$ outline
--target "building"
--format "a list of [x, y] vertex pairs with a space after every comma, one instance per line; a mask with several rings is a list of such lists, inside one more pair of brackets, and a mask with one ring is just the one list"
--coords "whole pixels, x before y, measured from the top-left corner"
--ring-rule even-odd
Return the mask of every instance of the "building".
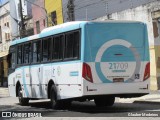
[[45, 0], [45, 8], [47, 12], [48, 16], [48, 26], [52, 26], [56, 25], [64, 23], [63, 22], [63, 17], [62, 4], [62, 0]]
[[[21, 27], [21, 21], [19, 5], [19, 0], [0, 0], [0, 86], [7, 86], [8, 69], [7, 56], [9, 51], [10, 41], [15, 39], [19, 39], [20, 38], [20, 34], [19, 31]], [[26, 32], [26, 36], [33, 35], [33, 27], [32, 16], [31, 3], [27, 2], [24, 0], [22, 0], [23, 16], [25, 20], [24, 23], [25, 21]]]
[[32, 4], [32, 14], [33, 24], [34, 30], [34, 34], [38, 34], [39, 33], [46, 27], [47, 27], [47, 19], [48, 21], [47, 16], [47, 12], [44, 5], [44, 0], [38, 0], [33, 3], [35, 4]]
[[[77, 0], [62, 0], [63, 10], [64, 22], [70, 21], [69, 20], [69, 14], [74, 14], [75, 18], [75, 20], [94, 20], [103, 16], [106, 16], [112, 13], [118, 12], [121, 11], [139, 6], [150, 3], [150, 2], [159, 1], [157, 0], [82, 0], [84, 1]], [[71, 10], [68, 9], [71, 4], [71, 2], [69, 1], [73, 1], [72, 6], [73, 6], [73, 10], [69, 11]]]
[[6, 0], [6, 1], [1, 2], [0, 9], [0, 86], [7, 85], [8, 68], [7, 59], [6, 55], [8, 54], [9, 45], [12, 38], [11, 33], [11, 21], [10, 10], [9, 1]]
[[[32, 17], [32, 2], [33, 2], [35, 1], [33, 0], [32, 1], [31, 3], [30, 0], [21, 0], [22, 4], [22, 11], [25, 27], [26, 36], [29, 36], [34, 34], [33, 24]], [[14, 39], [20, 38], [20, 34], [19, 31], [20, 31], [22, 26], [21, 25], [21, 21], [20, 6], [20, 0], [10, 0], [10, 6], [12, 6], [11, 16], [15, 18], [15, 20], [17, 20], [15, 24], [14, 22], [14, 26], [17, 30], [17, 32], [18, 34], [14, 36], [18, 36]]]

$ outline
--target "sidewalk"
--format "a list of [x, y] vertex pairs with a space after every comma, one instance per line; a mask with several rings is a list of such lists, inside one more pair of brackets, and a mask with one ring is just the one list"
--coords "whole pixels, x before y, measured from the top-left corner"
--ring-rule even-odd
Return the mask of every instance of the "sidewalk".
[[0, 87], [0, 97], [8, 97], [9, 95], [9, 93], [8, 88], [4, 87]]
[[155, 92], [150, 92], [150, 94], [140, 97], [134, 98], [118, 98], [117, 102], [124, 103], [160, 103], [160, 91], [153, 91]]

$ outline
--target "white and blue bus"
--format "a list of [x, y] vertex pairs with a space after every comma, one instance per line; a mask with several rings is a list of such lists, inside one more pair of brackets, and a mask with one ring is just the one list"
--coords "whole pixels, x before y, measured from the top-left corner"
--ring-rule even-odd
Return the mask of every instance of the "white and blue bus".
[[97, 106], [112, 106], [115, 101], [115, 97], [129, 98], [142, 96], [149, 93], [150, 72], [149, 49], [146, 23], [131, 21], [119, 21], [97, 22], [78, 21], [76, 22], [71, 22], [45, 29], [39, 34], [21, 39], [12, 41], [8, 57], [9, 67], [8, 84], [10, 96], [19, 97], [20, 104], [24, 105], [28, 104], [29, 100], [40, 99], [50, 99], [52, 108], [68, 106], [73, 100], [77, 101], [94, 100]]

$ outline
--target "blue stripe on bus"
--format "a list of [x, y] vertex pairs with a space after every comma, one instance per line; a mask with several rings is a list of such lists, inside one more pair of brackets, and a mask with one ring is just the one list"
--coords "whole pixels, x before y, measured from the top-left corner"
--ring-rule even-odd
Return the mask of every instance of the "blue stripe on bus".
[[25, 71], [23, 67], [23, 75], [22, 79], [23, 79], [24, 90], [26, 94], [27, 97], [29, 97], [29, 95], [26, 84], [25, 75]]
[[74, 72], [70, 72], [70, 76], [79, 76], [79, 72], [77, 71], [72, 71]]

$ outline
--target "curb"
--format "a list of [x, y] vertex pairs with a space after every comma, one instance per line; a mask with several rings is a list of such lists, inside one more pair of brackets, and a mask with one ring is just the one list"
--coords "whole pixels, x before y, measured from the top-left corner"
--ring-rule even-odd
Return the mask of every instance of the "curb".
[[159, 104], [160, 106], [160, 101], [135, 101], [132, 103], [141, 104], [152, 104], [156, 105]]

